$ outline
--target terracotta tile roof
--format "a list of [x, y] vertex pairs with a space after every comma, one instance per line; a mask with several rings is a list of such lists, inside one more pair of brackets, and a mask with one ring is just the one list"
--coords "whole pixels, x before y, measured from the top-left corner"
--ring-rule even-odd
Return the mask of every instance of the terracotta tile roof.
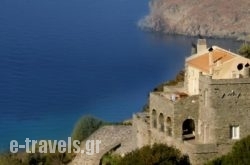
[[[207, 50], [207, 53], [205, 53], [189, 60], [186, 62], [190, 65], [204, 72], [209, 73], [209, 53]], [[212, 58], [213, 64], [217, 64], [215, 63], [220, 60], [221, 62], [222, 63], [223, 63], [237, 56], [233, 55], [235, 54], [229, 52], [222, 49], [215, 48], [211, 53], [212, 53]]]

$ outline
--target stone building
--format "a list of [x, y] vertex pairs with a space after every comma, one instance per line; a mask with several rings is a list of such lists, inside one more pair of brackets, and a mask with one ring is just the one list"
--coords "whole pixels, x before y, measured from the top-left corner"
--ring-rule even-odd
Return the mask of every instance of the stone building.
[[208, 48], [205, 39], [199, 39], [197, 43], [196, 48], [193, 54], [185, 60], [185, 81], [175, 86], [165, 86], [163, 91], [159, 92], [151, 92], [149, 96], [149, 112], [146, 112], [133, 115], [133, 126], [137, 132], [137, 146], [141, 147], [148, 144], [159, 143], [164, 143], [175, 146], [183, 152], [189, 155], [192, 164], [201, 164], [208, 160], [226, 153], [230, 150], [234, 142], [250, 134], [250, 87], [249, 68], [250, 60], [231, 52], [217, 46], [213, 46]]
[[183, 154], [188, 154], [191, 162], [193, 165], [203, 164], [209, 160], [226, 153], [231, 150], [232, 145], [238, 140], [245, 137], [250, 134], [250, 73], [249, 69], [250, 60], [231, 52], [217, 46], [207, 47], [206, 40], [200, 39], [194, 49], [192, 50], [193, 54], [185, 59], [185, 72], [184, 81], [174, 86], [165, 86], [162, 91], [150, 92], [148, 101], [149, 111], [138, 113], [133, 115], [132, 126], [113, 126], [101, 127], [88, 138], [101, 140], [103, 144], [100, 149], [100, 153], [93, 157], [89, 157], [79, 153], [71, 163], [73, 165], [85, 164], [86, 165], [98, 165], [103, 155], [110, 151], [123, 155], [137, 148], [156, 143], [163, 143], [180, 149]]

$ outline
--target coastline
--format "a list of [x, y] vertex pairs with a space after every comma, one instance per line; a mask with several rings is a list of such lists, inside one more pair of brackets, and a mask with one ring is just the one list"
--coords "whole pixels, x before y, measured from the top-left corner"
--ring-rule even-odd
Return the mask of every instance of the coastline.
[[165, 0], [154, 0], [149, 2], [149, 6], [150, 12], [145, 17], [138, 21], [138, 26], [142, 29], [148, 31], [160, 32], [166, 34], [176, 34], [188, 36], [199, 36], [216, 38], [233, 39], [241, 41], [250, 41], [250, 29], [247, 23], [250, 19], [248, 10], [250, 4], [245, 2], [245, 0], [241, 0], [241, 3], [231, 2], [224, 2], [208, 1], [210, 2], [198, 1], [188, 2], [181, 0], [177, 2], [172, 0], [167, 1]]
[[174, 36], [178, 36], [194, 38], [199, 38], [199, 37], [208, 39], [219, 39], [232, 40], [242, 42], [240, 41], [246, 42], [250, 42], [250, 34], [249, 34], [245, 36], [239, 36], [241, 35], [235, 36], [217, 35], [216, 34], [212, 35], [202, 35], [200, 34], [184, 33], [176, 31], [159, 31], [152, 28], [145, 27], [143, 24], [142, 26], [139, 22], [142, 20], [139, 20], [137, 24], [138, 27], [143, 31], [156, 34], [168, 36], [169, 35]]

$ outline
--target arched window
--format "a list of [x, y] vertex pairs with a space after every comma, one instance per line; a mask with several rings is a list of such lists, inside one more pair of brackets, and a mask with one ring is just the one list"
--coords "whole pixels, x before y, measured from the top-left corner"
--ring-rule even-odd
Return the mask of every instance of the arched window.
[[166, 122], [166, 131], [168, 136], [172, 136], [172, 122], [170, 117], [167, 117]]
[[151, 144], [151, 137], [152, 135], [151, 130], [148, 130], [148, 138], [149, 136], [148, 140], [148, 144]]
[[193, 119], [186, 119], [183, 123], [182, 127], [182, 131], [183, 139], [184, 140], [194, 139], [195, 137], [195, 123]]
[[164, 117], [162, 113], [160, 113], [159, 118], [159, 124], [160, 128], [159, 128], [161, 132], [164, 132]]
[[155, 128], [157, 128], [157, 115], [156, 110], [153, 110], [152, 113], [152, 126]]

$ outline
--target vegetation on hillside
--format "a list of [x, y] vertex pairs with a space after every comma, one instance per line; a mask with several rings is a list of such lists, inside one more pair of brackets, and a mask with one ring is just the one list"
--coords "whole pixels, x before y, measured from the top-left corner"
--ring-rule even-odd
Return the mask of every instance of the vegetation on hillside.
[[239, 54], [247, 58], [250, 58], [250, 44], [248, 43], [243, 43], [239, 49], [238, 52]]
[[103, 157], [102, 162], [103, 165], [188, 165], [190, 164], [188, 156], [184, 155], [182, 155], [180, 151], [178, 149], [164, 145], [165, 144], [155, 144], [152, 146], [145, 146], [140, 149], [138, 149], [127, 154], [123, 157], [116, 155], [114, 155], [108, 154]]
[[226, 155], [220, 157], [214, 160], [213, 160], [206, 165], [249, 165], [250, 159], [250, 135], [246, 137], [235, 143], [233, 147], [231, 152]]
[[9, 153], [5, 153], [0, 155], [0, 165], [62, 165], [66, 164], [70, 162], [74, 156], [73, 154], [65, 152], [66, 153], [59, 153], [57, 150], [56, 153], [41, 153], [38, 151], [34, 152], [36, 153], [32, 153], [20, 152], [15, 154]]
[[96, 118], [92, 116], [83, 116], [83, 117], [79, 119], [79, 120], [76, 124], [73, 130], [72, 135], [72, 139], [75, 140], [79, 140], [81, 141], [85, 139], [92, 134], [92, 133], [105, 124], [107, 123], [102, 120], [97, 118]]
[[166, 86], [172, 86], [176, 85], [180, 82], [183, 82], [184, 80], [185, 73], [184, 70], [183, 70], [179, 71], [179, 72], [173, 80], [170, 80], [163, 83], [159, 85], [155, 88], [154, 87], [154, 91], [163, 91], [163, 87]]

